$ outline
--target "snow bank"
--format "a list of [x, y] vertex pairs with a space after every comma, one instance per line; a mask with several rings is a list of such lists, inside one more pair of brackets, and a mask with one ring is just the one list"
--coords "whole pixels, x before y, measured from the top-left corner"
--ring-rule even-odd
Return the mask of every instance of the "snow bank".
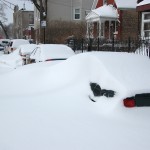
[[[150, 60], [143, 56], [125, 53], [96, 52], [94, 53], [90, 53], [78, 54], [60, 63], [53, 65], [48, 62], [27, 65], [16, 69], [6, 74], [0, 74], [0, 82], [2, 86], [0, 86], [0, 141], [0, 149], [15, 150], [76, 150], [108, 150], [112, 149], [117, 150], [121, 149], [122, 150], [149, 150], [150, 146], [149, 137], [150, 139], [150, 132], [149, 128], [150, 124], [149, 113], [150, 115], [150, 109], [146, 107], [140, 108], [126, 108], [122, 106], [122, 99], [120, 99], [128, 94], [134, 94], [134, 92], [141, 91], [150, 87], [150, 68], [149, 70]], [[111, 89], [116, 91], [116, 94], [114, 98], [99, 97], [96, 103], [93, 103], [88, 97], [90, 93], [92, 95], [89, 84], [91, 82], [97, 82], [103, 88]]]
[[23, 62], [22, 63], [22, 58], [19, 54], [19, 49], [16, 49], [14, 52], [7, 55], [1, 55], [0, 58], [0, 64], [5, 65], [11, 68], [16, 68], [22, 66]]
[[[138, 93], [145, 92], [150, 92], [150, 79], [149, 81], [150, 72], [149, 70], [150, 60], [146, 57], [134, 54], [122, 53], [106, 52], [108, 53], [102, 52], [94, 52], [90, 53], [79, 54], [74, 56], [65, 61], [56, 65], [43, 68], [34, 68], [34, 64], [22, 67], [15, 70], [11, 73], [7, 75], [7, 79], [9, 79], [9, 86], [6, 84], [4, 84], [3, 89], [4, 92], [0, 95], [18, 95], [18, 94], [22, 95], [30, 94], [47, 91], [55, 90], [66, 87], [68, 85], [74, 84], [82, 81], [82, 79], [87, 80], [86, 86], [89, 86], [89, 82], [95, 82], [99, 84], [102, 88], [116, 91], [117, 94], [121, 94], [123, 98], [124, 97], [129, 96], [133, 96]], [[5, 80], [1, 78], [1, 83], [5, 82]], [[16, 88], [13, 88], [15, 84]], [[10, 90], [8, 92], [8, 86]]]

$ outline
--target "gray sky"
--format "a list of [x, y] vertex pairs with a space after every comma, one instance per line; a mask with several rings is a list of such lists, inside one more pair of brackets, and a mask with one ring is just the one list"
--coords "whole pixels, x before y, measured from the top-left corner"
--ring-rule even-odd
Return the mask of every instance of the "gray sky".
[[[28, 10], [33, 10], [34, 7], [32, 3], [26, 0], [5, 0], [7, 1], [14, 4], [14, 5], [18, 5], [20, 10], [22, 7], [23, 9], [23, 5], [25, 2], [25, 8]], [[13, 22], [13, 10], [12, 10], [14, 7], [15, 6], [11, 5], [12, 9], [9, 8], [8, 6], [10, 6], [10, 4], [9, 3], [5, 3], [8, 4], [7, 8], [5, 11], [6, 15], [6, 16], [8, 19], [8, 21], [4, 24], [8, 24]]]

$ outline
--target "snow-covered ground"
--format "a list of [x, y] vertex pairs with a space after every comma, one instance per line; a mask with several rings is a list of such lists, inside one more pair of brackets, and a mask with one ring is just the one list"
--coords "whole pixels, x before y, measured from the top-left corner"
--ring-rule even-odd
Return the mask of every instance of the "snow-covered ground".
[[[105, 52], [89, 52], [91, 53], [78, 54], [56, 64], [51, 64], [51, 62], [47, 62], [32, 64], [20, 67], [16, 69], [10, 70], [4, 74], [0, 70], [0, 122], [0, 150], [83, 150], [120, 150], [118, 149], [125, 150], [150, 150], [150, 129], [150, 107], [141, 107], [127, 108], [123, 106], [123, 98], [143, 92], [150, 92], [150, 59], [147, 57], [134, 54]], [[104, 96], [96, 97], [95, 98], [90, 88], [90, 82], [96, 82], [103, 88], [110, 90], [114, 90], [116, 92], [114, 98], [108, 98]], [[89, 99], [89, 95], [97, 101], [94, 103]]]

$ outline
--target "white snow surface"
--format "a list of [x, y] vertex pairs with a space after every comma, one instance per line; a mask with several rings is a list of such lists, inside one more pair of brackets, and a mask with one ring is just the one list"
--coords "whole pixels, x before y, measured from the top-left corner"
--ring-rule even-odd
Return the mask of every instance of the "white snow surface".
[[[143, 107], [125, 108], [123, 105], [123, 98], [142, 92], [150, 92], [150, 61], [148, 57], [135, 54], [106, 52], [89, 52], [75, 55], [62, 62], [52, 65], [48, 62], [37, 63], [28, 65], [3, 73], [0, 70], [0, 121], [0, 149], [3, 150], [82, 150], [120, 150], [118, 149], [125, 150], [150, 150], [150, 129], [150, 107]], [[117, 93], [113, 98], [107, 98], [103, 96], [99, 97], [94, 97], [91, 91], [89, 84], [91, 82], [96, 82], [103, 88], [113, 90]], [[89, 99], [89, 95], [97, 101], [94, 103]]]
[[17, 48], [21, 45], [26, 44], [30, 44], [28, 40], [22, 39], [14, 39], [10, 41], [14, 42], [13, 43], [12, 46], [13, 48]]
[[28, 53], [28, 55], [32, 53], [32, 51], [38, 46], [35, 44], [24, 44], [19, 46], [19, 50], [22, 55], [27, 55]]
[[135, 9], [137, 5], [137, 0], [115, 0], [117, 7], [118, 8], [124, 8]]
[[86, 20], [104, 18], [108, 18], [117, 19], [119, 16], [116, 8], [113, 7], [113, 5], [104, 5], [100, 7], [93, 10], [91, 10], [91, 12], [86, 16]]
[[138, 4], [136, 5], [139, 6], [150, 4], [150, 0], [144, 0]]
[[36, 49], [34, 49], [36, 50], [32, 52], [30, 56], [31, 59], [35, 59], [37, 61], [45, 61], [49, 59], [58, 59], [63, 58], [61, 59], [66, 59], [75, 54], [73, 50], [69, 47], [65, 45], [61, 44], [41, 44], [39, 45], [38, 45]]
[[22, 58], [19, 54], [19, 49], [16, 49], [16, 50], [9, 54], [1, 55], [0, 58], [0, 65], [6, 66], [10, 68], [16, 68], [22, 66], [23, 64]]

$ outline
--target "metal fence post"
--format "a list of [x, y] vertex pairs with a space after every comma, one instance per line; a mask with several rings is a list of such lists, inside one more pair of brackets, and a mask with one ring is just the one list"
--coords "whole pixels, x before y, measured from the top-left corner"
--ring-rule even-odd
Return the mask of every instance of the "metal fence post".
[[73, 49], [75, 52], [76, 48], [75, 47], [76, 43], [74, 42], [76, 42], [74, 38], [73, 43]]
[[97, 49], [98, 48], [97, 50], [99, 51], [99, 43], [100, 45], [99, 41], [99, 37], [98, 36], [98, 40], [97, 47], [98, 45]]
[[88, 51], [91, 51], [92, 43], [92, 39], [90, 37], [88, 45]]
[[82, 44], [81, 42], [82, 46], [82, 54], [83, 52], [83, 37], [81, 40]]
[[128, 41], [128, 52], [132, 51], [131, 50], [131, 38], [129, 36]]
[[113, 35], [112, 42], [112, 51], [114, 51], [114, 37]]

